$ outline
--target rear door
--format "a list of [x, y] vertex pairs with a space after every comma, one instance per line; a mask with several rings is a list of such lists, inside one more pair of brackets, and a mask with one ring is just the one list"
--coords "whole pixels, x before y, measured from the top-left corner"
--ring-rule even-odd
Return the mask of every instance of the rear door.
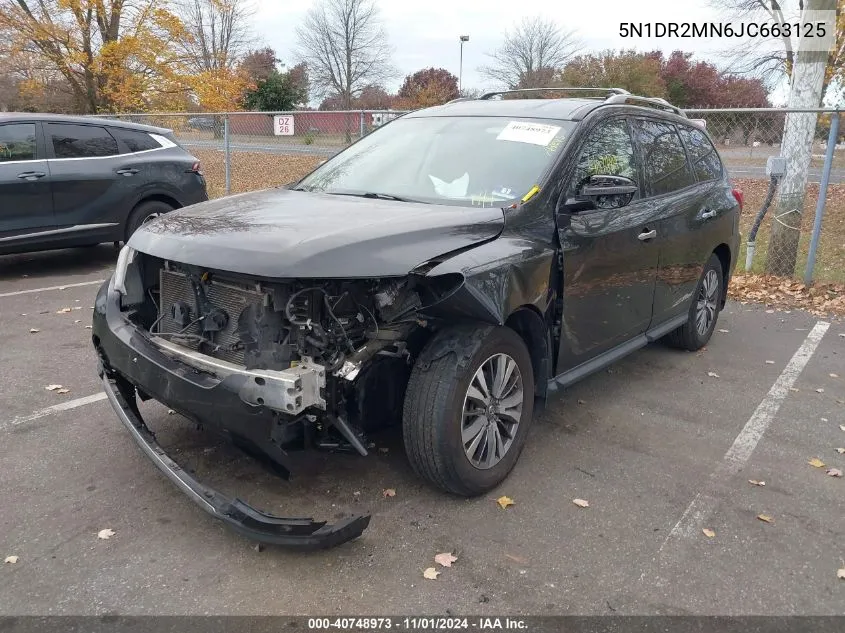
[[45, 130], [52, 184], [55, 218], [59, 229], [72, 227], [79, 232], [95, 232], [101, 235], [111, 229], [118, 231], [128, 211], [125, 207], [130, 203], [132, 188], [131, 179], [118, 172], [119, 151], [118, 142], [104, 126], [92, 124], [46, 123]]
[[48, 163], [45, 158], [43, 144], [39, 139], [39, 122], [16, 121], [0, 124], [0, 240], [11, 240], [24, 234], [40, 232], [55, 229]]
[[[657, 207], [657, 240], [660, 248], [658, 273], [656, 281], [652, 328], [687, 313], [704, 265], [716, 245], [706, 237], [712, 220], [708, 203], [712, 196], [716, 179], [721, 177], [721, 166], [711, 144], [709, 153], [702, 147], [696, 149], [694, 162], [690, 161], [681, 135], [690, 140], [689, 130], [670, 121], [646, 118], [640, 118], [633, 121], [641, 154], [648, 200]], [[705, 135], [701, 138], [709, 144]]]
[[[560, 372], [569, 370], [643, 333], [651, 320], [655, 280], [658, 260], [658, 249], [652, 236], [654, 208], [645, 201], [641, 189], [629, 205], [619, 208], [595, 208], [591, 206], [572, 211], [563, 210], [557, 214], [558, 234], [563, 254], [563, 315], [558, 367]], [[624, 116], [598, 122], [588, 133], [579, 151], [574, 171], [568, 178], [566, 198], [571, 201], [577, 194], [579, 188], [591, 175], [616, 175], [628, 177], [639, 184], [640, 172], [632, 139], [629, 120]]]

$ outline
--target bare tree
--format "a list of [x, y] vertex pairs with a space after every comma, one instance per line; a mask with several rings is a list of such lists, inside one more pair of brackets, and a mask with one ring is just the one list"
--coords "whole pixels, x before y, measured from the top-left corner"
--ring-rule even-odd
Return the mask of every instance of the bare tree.
[[[789, 276], [794, 274], [799, 244], [801, 221], [818, 114], [814, 112], [790, 112], [787, 116], [781, 148], [783, 156], [786, 160], [786, 174], [780, 183], [779, 195], [774, 215], [765, 271], [771, 274]], [[802, 38], [791, 77], [791, 87], [788, 107], [796, 109], [818, 108], [824, 90], [826, 65], [828, 60], [828, 51], [812, 50], [817, 44], [810, 38]], [[804, 0], [805, 9], [801, 20], [807, 20], [810, 11], [835, 10], [837, 0]], [[827, 25], [829, 29], [836, 27], [832, 22]]]
[[187, 33], [181, 44], [186, 64], [191, 71], [196, 73], [233, 68], [252, 42], [249, 21], [250, 6], [248, 0], [179, 0], [178, 12]]
[[364, 87], [370, 84], [379, 84], [393, 76], [395, 72], [389, 61], [391, 49], [374, 0], [319, 0], [308, 12], [302, 25], [297, 28], [300, 58], [307, 64], [311, 88], [317, 96], [339, 96], [345, 109], [349, 109]]
[[521, 88], [544, 87], [561, 67], [575, 54], [578, 44], [574, 31], [564, 31], [553, 21], [539, 16], [523, 18], [522, 22], [511, 31], [505, 31], [503, 44], [493, 52], [487, 54], [491, 59], [490, 64], [479, 68], [479, 72], [492, 81], [512, 89]]

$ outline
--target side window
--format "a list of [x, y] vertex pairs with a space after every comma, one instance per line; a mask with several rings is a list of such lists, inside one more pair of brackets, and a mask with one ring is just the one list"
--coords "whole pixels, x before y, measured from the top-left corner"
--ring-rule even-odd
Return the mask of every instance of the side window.
[[0, 162], [36, 160], [36, 127], [34, 123], [21, 123], [0, 125]]
[[119, 154], [117, 142], [104, 127], [83, 125], [49, 123], [47, 129], [51, 138], [56, 158], [88, 158], [112, 156]]
[[138, 152], [161, 148], [160, 144], [148, 134], [144, 132], [119, 128], [110, 128], [111, 134], [119, 139], [126, 145], [130, 152]]
[[598, 125], [590, 131], [588, 138], [580, 152], [573, 179], [570, 184], [569, 191], [570, 196], [576, 195], [580, 188], [594, 175], [610, 175], [623, 176], [636, 181], [637, 179], [633, 145], [626, 119], [614, 119]]
[[720, 178], [722, 174], [722, 164], [716, 151], [709, 139], [702, 131], [681, 126], [679, 131], [693, 164], [693, 169], [698, 181], [707, 181]]
[[658, 196], [682, 189], [695, 183], [695, 178], [687, 160], [686, 154], [675, 126], [671, 124], [650, 120], [636, 120], [635, 125], [642, 151], [645, 176], [651, 196]]

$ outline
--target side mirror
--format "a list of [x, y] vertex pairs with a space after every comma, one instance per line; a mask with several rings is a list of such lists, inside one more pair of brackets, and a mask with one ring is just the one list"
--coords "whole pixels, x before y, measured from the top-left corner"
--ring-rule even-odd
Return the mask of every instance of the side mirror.
[[628, 206], [638, 190], [637, 184], [631, 179], [623, 176], [611, 175], [593, 175], [580, 187], [576, 195], [575, 203], [591, 203], [592, 208], [603, 209], [613, 209]]

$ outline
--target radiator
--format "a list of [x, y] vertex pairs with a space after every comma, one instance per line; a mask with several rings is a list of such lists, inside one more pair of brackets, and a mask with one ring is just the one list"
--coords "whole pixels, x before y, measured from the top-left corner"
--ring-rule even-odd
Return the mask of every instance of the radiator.
[[[239, 315], [249, 305], [263, 302], [265, 296], [260, 292], [213, 280], [206, 287], [206, 295], [210, 304], [225, 311], [229, 317], [226, 327], [222, 330], [212, 334], [212, 343], [219, 345], [223, 348], [213, 352], [213, 346], [206, 345], [200, 350], [199, 342], [187, 341], [183, 339], [176, 340], [172, 337], [167, 338], [173, 342], [223, 360], [242, 365], [244, 364], [244, 351], [227, 349], [240, 342], [234, 331], [237, 329]], [[197, 318], [197, 310], [195, 298], [190, 281], [187, 276], [181, 273], [162, 269], [160, 273], [160, 320], [155, 333], [175, 333], [180, 332], [197, 335], [201, 335], [201, 325], [197, 323], [186, 328], [174, 320], [171, 315], [171, 307], [175, 301], [183, 301], [191, 307], [191, 320]]]

